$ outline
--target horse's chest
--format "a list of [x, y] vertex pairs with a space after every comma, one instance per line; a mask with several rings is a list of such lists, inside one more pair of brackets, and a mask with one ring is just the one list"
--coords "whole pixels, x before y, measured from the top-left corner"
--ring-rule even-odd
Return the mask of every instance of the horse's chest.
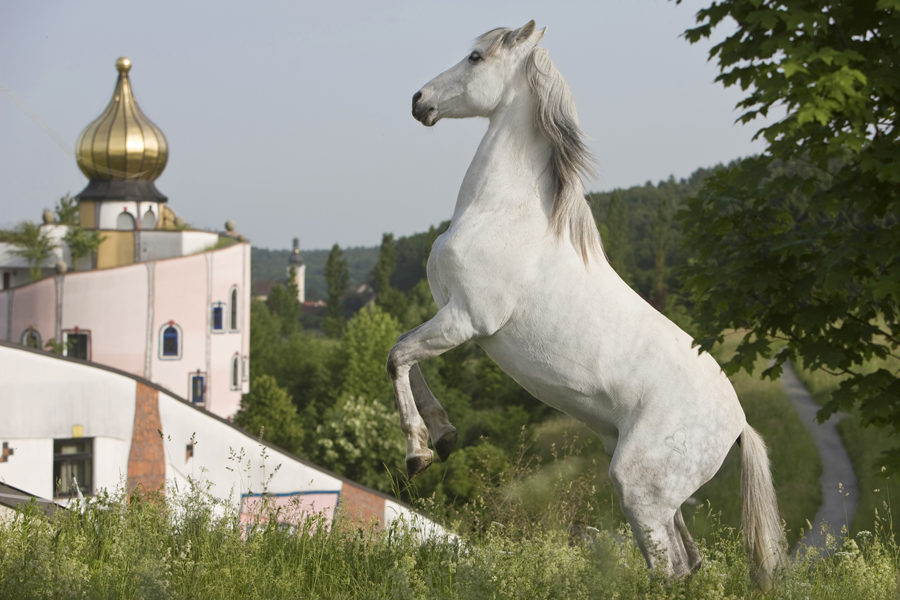
[[461, 231], [451, 228], [435, 240], [427, 265], [427, 276], [432, 293], [439, 307], [445, 305], [453, 294], [480, 297], [494, 296], [499, 288], [504, 288], [509, 293], [515, 286], [515, 277], [509, 273], [510, 255], [510, 244], [504, 241], [503, 236], [486, 231]]

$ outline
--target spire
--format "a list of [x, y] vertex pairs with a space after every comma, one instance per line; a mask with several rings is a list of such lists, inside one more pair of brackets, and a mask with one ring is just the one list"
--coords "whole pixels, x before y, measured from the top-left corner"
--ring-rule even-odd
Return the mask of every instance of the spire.
[[289, 260], [289, 265], [297, 265], [304, 264], [304, 261], [300, 252], [300, 240], [296, 236], [293, 240], [293, 248]]

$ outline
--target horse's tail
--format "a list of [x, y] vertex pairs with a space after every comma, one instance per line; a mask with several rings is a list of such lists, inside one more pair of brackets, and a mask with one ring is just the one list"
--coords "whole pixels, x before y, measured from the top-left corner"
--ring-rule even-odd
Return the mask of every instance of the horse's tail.
[[765, 444], [760, 435], [748, 424], [740, 436], [742, 457], [741, 495], [742, 499], [742, 522], [751, 561], [751, 576], [762, 590], [770, 590], [774, 582], [776, 571], [786, 563], [786, 541], [782, 527]]

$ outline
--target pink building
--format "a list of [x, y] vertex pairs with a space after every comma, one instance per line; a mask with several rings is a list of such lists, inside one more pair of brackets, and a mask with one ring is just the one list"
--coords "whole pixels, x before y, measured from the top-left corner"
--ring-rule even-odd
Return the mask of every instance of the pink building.
[[[78, 222], [54, 223], [51, 215], [46, 215], [40, 232], [56, 244], [52, 254], [36, 266], [16, 255], [13, 245], [0, 243], [0, 340], [60, 351], [65, 355], [114, 367], [156, 383], [219, 416], [229, 419], [239, 408], [241, 395], [249, 390], [249, 338], [250, 246], [229, 222], [224, 233], [189, 230], [167, 205], [168, 199], [156, 189], [154, 181], [162, 173], [168, 159], [168, 144], [160, 129], [141, 112], [132, 93], [129, 77], [131, 62], [126, 57], [117, 60], [118, 78], [111, 100], [101, 115], [85, 128], [76, 145], [76, 161], [90, 181], [77, 196]], [[100, 243], [87, 256], [78, 256], [67, 236], [72, 233], [99, 235]], [[32, 281], [35, 266], [43, 277]]]

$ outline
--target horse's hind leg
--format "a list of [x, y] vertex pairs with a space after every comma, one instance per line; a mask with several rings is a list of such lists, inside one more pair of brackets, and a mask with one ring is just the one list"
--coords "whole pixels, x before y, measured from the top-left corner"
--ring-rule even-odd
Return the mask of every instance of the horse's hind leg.
[[691, 559], [684, 540], [676, 524], [682, 497], [677, 478], [667, 480], [669, 466], [663, 457], [647, 451], [647, 447], [635, 442], [633, 435], [623, 442], [621, 437], [610, 467], [610, 477], [618, 492], [623, 511], [632, 529], [637, 543], [651, 569], [659, 569], [667, 575], [679, 577], [691, 573]]
[[643, 554], [650, 569], [659, 569], [668, 576], [680, 577], [690, 574], [689, 558], [681, 537], [676, 528], [674, 510], [670, 507], [659, 505], [649, 505], [627, 506], [623, 498], [623, 510], [632, 528], [637, 543]]
[[445, 462], [457, 441], [457, 430], [450, 422], [447, 414], [435, 397], [428, 386], [418, 364], [414, 364], [410, 369], [409, 378], [417, 409], [425, 423], [434, 446], [441, 461]]
[[701, 556], [697, 545], [691, 535], [684, 521], [680, 507], [675, 514], [675, 526], [680, 536], [688, 558], [688, 562], [691, 572], [693, 573], [700, 569], [702, 562]]

